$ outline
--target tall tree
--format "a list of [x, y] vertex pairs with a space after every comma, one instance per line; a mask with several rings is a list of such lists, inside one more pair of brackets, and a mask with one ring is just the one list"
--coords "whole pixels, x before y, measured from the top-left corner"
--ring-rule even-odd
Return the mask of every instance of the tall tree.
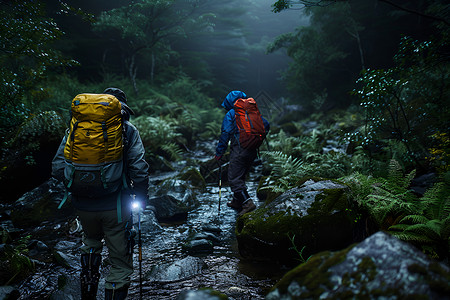
[[[118, 49], [126, 67], [128, 75], [132, 82], [136, 93], [138, 93], [136, 80], [139, 64], [137, 60], [141, 57], [146, 56], [150, 56], [150, 61], [149, 76], [152, 81], [154, 79], [158, 60], [163, 61], [171, 54], [171, 40], [181, 38], [185, 38], [189, 31], [203, 27], [208, 26], [209, 22], [208, 16], [195, 14], [197, 9], [204, 1], [174, 0], [141, 0], [132, 3], [126, 6], [114, 9], [102, 13], [94, 25], [94, 29], [112, 42], [113, 49], [106, 49], [111, 50]], [[105, 51], [105, 56], [108, 55]]]

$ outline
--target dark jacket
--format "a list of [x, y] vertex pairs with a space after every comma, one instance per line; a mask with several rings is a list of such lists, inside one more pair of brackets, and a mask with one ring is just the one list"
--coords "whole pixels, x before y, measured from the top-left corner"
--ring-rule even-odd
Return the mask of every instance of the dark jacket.
[[[221, 133], [218, 144], [216, 148], [216, 156], [219, 157], [223, 155], [227, 149], [229, 140], [231, 140], [231, 147], [234, 147], [238, 145], [239, 137], [238, 129], [235, 116], [234, 105], [237, 99], [242, 98], [247, 98], [247, 96], [244, 92], [238, 91], [231, 91], [226, 97], [222, 104], [223, 107], [228, 111], [225, 116], [222, 123], [221, 129]], [[266, 133], [270, 131], [270, 124], [266, 119], [262, 117]]]

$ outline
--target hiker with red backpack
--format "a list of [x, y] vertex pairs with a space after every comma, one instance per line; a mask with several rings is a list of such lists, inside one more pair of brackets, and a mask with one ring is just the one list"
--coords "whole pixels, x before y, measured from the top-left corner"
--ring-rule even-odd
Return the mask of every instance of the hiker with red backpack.
[[227, 149], [230, 140], [230, 159], [228, 171], [228, 180], [233, 196], [232, 200], [227, 203], [227, 206], [237, 210], [240, 216], [255, 209], [256, 206], [248, 193], [245, 181], [247, 175], [253, 163], [257, 156], [258, 149], [264, 140], [270, 128], [269, 122], [261, 116], [260, 112], [254, 99], [249, 97], [242, 91], [231, 91], [226, 97], [222, 104], [227, 111], [222, 123], [221, 134], [216, 149], [215, 159], [220, 163], [221, 158]]
[[71, 118], [68, 134], [64, 137], [52, 162], [52, 175], [65, 183], [67, 192], [62, 203], [69, 197], [75, 208], [83, 229], [83, 244], [81, 248], [81, 299], [96, 299], [100, 274], [99, 270], [102, 259], [103, 238], [108, 249], [111, 268], [105, 282], [105, 299], [126, 299], [130, 283], [130, 277], [133, 272], [133, 254], [134, 238], [132, 210], [132, 201], [138, 200], [144, 209], [148, 199], [148, 165], [144, 158], [145, 150], [138, 131], [129, 121], [130, 115], [134, 113], [127, 104], [127, 99], [124, 92], [117, 88], [108, 88], [101, 94], [79, 94], [73, 99], [71, 109]]

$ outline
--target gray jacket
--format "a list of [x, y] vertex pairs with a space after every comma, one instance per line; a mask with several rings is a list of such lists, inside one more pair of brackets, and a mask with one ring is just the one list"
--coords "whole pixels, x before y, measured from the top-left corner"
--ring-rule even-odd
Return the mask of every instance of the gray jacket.
[[[128, 121], [124, 121], [127, 144], [125, 148], [126, 153], [123, 155], [126, 159], [126, 170], [128, 182], [133, 184], [133, 193], [138, 200], [147, 201], [148, 195], [148, 171], [149, 167], [145, 159], [145, 150], [137, 128]], [[77, 209], [89, 211], [103, 211], [116, 209], [118, 193], [114, 193], [101, 198], [96, 198], [94, 202], [92, 198], [87, 198], [72, 196], [72, 203]], [[62, 141], [52, 162], [52, 176], [61, 181], [64, 181], [64, 171], [66, 164], [64, 156], [64, 148], [66, 143], [67, 137], [65, 136]], [[130, 192], [128, 191], [123, 191], [123, 205], [127, 204]]]

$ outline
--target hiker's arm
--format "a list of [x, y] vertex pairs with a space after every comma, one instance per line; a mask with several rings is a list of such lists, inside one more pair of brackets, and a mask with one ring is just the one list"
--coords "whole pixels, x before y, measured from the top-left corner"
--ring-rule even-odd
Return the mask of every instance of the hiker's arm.
[[137, 198], [146, 202], [148, 197], [148, 171], [149, 167], [145, 159], [145, 150], [141, 139], [138, 131], [132, 124], [128, 124], [129, 129], [130, 131], [128, 143], [129, 143], [127, 158], [128, 174], [130, 178], [133, 182], [134, 189]]
[[270, 124], [263, 116], [262, 119], [265, 129], [266, 134], [269, 132], [270, 128]]
[[60, 181], [63, 181], [64, 177], [65, 160], [64, 159], [64, 149], [66, 142], [66, 137], [65, 135], [60, 144], [55, 156], [52, 161], [52, 171], [51, 175], [55, 178]]
[[216, 148], [216, 155], [217, 157], [221, 157], [225, 152], [228, 146], [228, 143], [235, 129], [234, 127], [235, 122], [234, 115], [234, 110], [230, 110], [225, 116], [221, 127], [221, 135], [220, 135], [218, 144]]

